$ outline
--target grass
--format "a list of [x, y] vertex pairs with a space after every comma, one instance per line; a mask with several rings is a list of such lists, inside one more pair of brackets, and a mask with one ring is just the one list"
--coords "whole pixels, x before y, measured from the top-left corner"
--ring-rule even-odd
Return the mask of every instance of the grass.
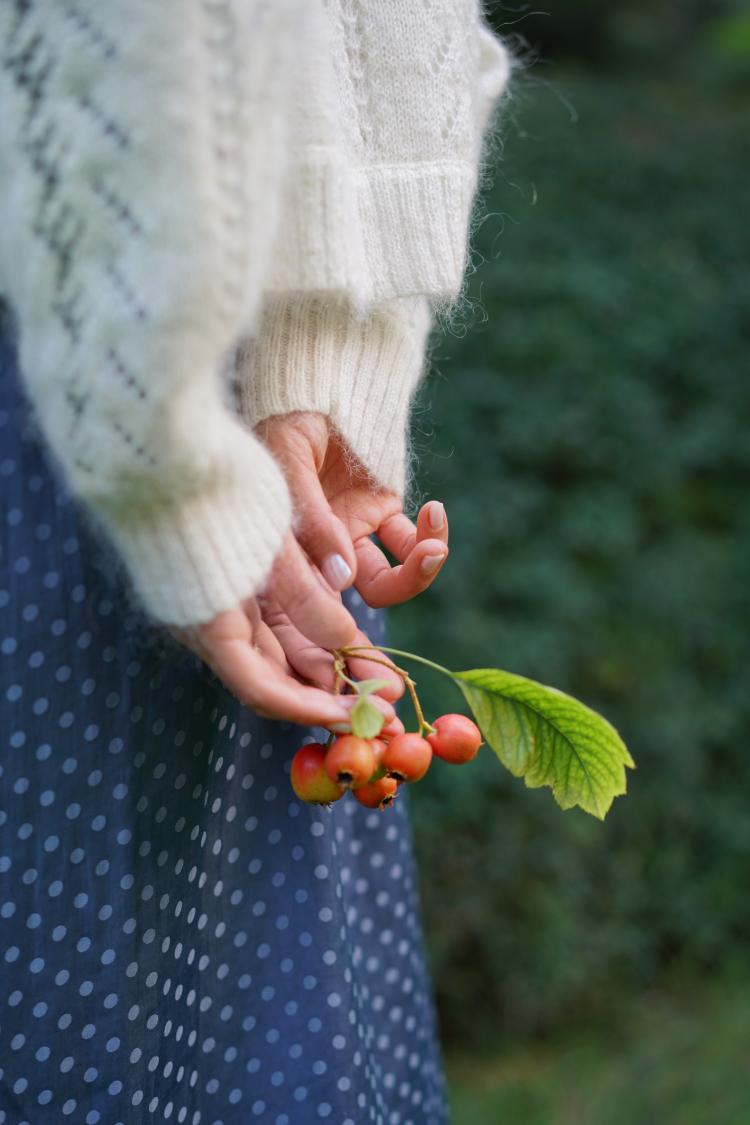
[[605, 1036], [591, 1032], [558, 1039], [542, 1045], [505, 1050], [494, 1058], [474, 1061], [454, 1055], [447, 1059], [454, 1125], [646, 1125], [746, 1125], [750, 1120], [750, 1009], [750, 981], [733, 979], [642, 997], [624, 1020], [613, 1011], [612, 1028]]

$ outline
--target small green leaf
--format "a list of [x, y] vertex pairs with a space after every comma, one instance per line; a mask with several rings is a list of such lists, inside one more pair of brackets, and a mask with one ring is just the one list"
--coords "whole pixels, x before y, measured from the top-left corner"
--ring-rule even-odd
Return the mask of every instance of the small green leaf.
[[382, 729], [385, 720], [383, 715], [367, 696], [361, 696], [350, 710], [352, 731], [356, 736], [368, 739], [377, 737]]
[[635, 764], [617, 731], [599, 714], [573, 698], [555, 689], [517, 675], [495, 669], [478, 669], [451, 674], [472, 710], [485, 738], [503, 764], [516, 776], [524, 778], [528, 787], [550, 786], [557, 803], [564, 809], [577, 806], [603, 820], [615, 797], [626, 792], [625, 767], [634, 768]]
[[385, 687], [389, 686], [390, 682], [383, 679], [369, 679], [356, 682], [355, 686], [357, 694], [363, 697], [367, 695], [376, 693]]

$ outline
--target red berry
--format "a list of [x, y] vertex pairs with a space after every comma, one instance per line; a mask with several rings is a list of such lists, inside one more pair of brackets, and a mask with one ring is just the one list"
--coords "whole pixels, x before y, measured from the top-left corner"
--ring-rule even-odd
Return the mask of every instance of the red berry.
[[383, 740], [378, 738], [370, 740], [371, 747], [372, 747], [375, 759], [375, 769], [369, 780], [371, 782], [378, 780], [386, 775], [386, 770], [382, 763], [382, 759], [386, 748], [387, 743]]
[[428, 740], [435, 754], [444, 760], [453, 764], [463, 764], [474, 758], [482, 742], [482, 734], [476, 724], [463, 714], [446, 714], [436, 719], [433, 724], [437, 733], [428, 735]]
[[432, 749], [429, 743], [417, 733], [407, 732], [396, 736], [390, 741], [383, 755], [382, 761], [389, 776], [399, 781], [412, 782], [420, 780], [428, 770], [432, 759]]
[[369, 741], [354, 735], [343, 735], [335, 740], [326, 753], [325, 768], [330, 779], [346, 788], [353, 788], [363, 784], [369, 780], [375, 770], [376, 764], [374, 751]]
[[291, 764], [291, 782], [295, 793], [303, 801], [315, 804], [328, 804], [337, 800], [344, 795], [343, 788], [330, 779], [325, 769], [326, 748], [322, 744], [311, 743], [303, 746], [296, 753]]
[[357, 788], [353, 793], [354, 797], [365, 807], [383, 809], [394, 802], [399, 783], [393, 778], [385, 776], [377, 780], [369, 782]]

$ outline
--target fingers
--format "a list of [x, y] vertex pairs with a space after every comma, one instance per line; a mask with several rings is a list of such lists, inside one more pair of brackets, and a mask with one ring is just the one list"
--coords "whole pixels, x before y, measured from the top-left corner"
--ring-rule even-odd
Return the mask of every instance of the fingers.
[[283, 647], [271, 629], [262, 621], [254, 631], [254, 646], [263, 656], [272, 661], [283, 671], [287, 674], [291, 672], [290, 663]]
[[324, 455], [325, 435], [318, 432], [317, 428], [308, 429], [292, 416], [276, 418], [261, 431], [263, 439], [282, 466], [295, 508], [295, 536], [307, 554], [318, 567], [332, 589], [340, 592], [352, 584], [356, 565], [356, 557], [350, 535], [344, 523], [333, 512], [320, 483], [318, 459]]
[[368, 538], [359, 539], [355, 546], [358, 562], [357, 589], [366, 602], [373, 607], [389, 606], [403, 602], [424, 591], [434, 580], [448, 555], [448, 521], [441, 501], [429, 501], [419, 512], [416, 525], [401, 511], [387, 517], [377, 529], [377, 536], [388, 551], [403, 564], [392, 568], [385, 556]]
[[384, 520], [377, 530], [378, 538], [390, 553], [396, 557], [400, 562], [404, 562], [417, 543], [426, 539], [438, 540], [447, 545], [448, 541], [448, 523], [443, 504], [439, 501], [434, 500], [423, 505], [419, 512], [416, 525], [402, 512], [395, 513]]
[[432, 500], [421, 507], [417, 520], [417, 540], [421, 541], [427, 539], [438, 540], [447, 545], [449, 537], [449, 528], [444, 506], [439, 500]]
[[391, 720], [386, 722], [381, 732], [381, 736], [392, 738], [405, 732], [405, 728], [403, 722], [396, 716]]
[[215, 672], [226, 686], [242, 702], [267, 718], [280, 719], [304, 725], [325, 726], [349, 721], [349, 707], [330, 693], [303, 685], [285, 674], [270, 660], [247, 643], [240, 641], [229, 641], [213, 647], [211, 664]]
[[284, 650], [278, 639], [262, 619], [261, 611], [257, 601], [253, 596], [242, 601], [242, 608], [250, 623], [254, 647], [276, 663], [286, 672], [290, 670]]
[[440, 540], [428, 539], [417, 542], [403, 564], [392, 567], [380, 549], [370, 539], [362, 539], [357, 543], [358, 569], [356, 588], [366, 603], [375, 608], [395, 605], [411, 599], [428, 588], [434, 580], [448, 555], [447, 545]]
[[[215, 641], [209, 638], [204, 644], [204, 652], [214, 672], [238, 699], [259, 714], [268, 718], [283, 720], [302, 725], [344, 729], [351, 729], [350, 713], [357, 696], [337, 696], [327, 691], [303, 684], [287, 674], [273, 661], [245, 640], [233, 639]], [[382, 713], [387, 724], [392, 723], [396, 716], [392, 705], [384, 699], [373, 697], [372, 701]]]
[[331, 653], [312, 642], [299, 631], [284, 614], [275, 616], [272, 632], [282, 648], [291, 669], [302, 679], [324, 690], [332, 692], [335, 686], [334, 662]]
[[[351, 711], [358, 699], [357, 695], [339, 696], [318, 688], [302, 684], [295, 679], [285, 676], [271, 664], [269, 673], [261, 679], [257, 674], [255, 678], [255, 685], [241, 699], [260, 714], [269, 718], [282, 719], [304, 726], [321, 726], [328, 729], [347, 732], [351, 731]], [[372, 703], [382, 714], [385, 722], [384, 729], [398, 722], [392, 705], [382, 697], [370, 696]], [[242, 685], [247, 687], [252, 670], [247, 663], [242, 676]], [[251, 657], [259, 671], [266, 671], [259, 666], [264, 658], [251, 653]]]
[[312, 472], [306, 470], [293, 479], [287, 478], [294, 501], [296, 514], [295, 529], [296, 538], [309, 556], [313, 560], [332, 589], [339, 592], [349, 587], [353, 582], [356, 570], [356, 557], [350, 536], [344, 524], [331, 510], [313, 466]]
[[[321, 726], [325, 728], [351, 729], [350, 712], [357, 700], [357, 695], [339, 696], [325, 690], [303, 684], [289, 674], [279, 662], [279, 653], [284, 654], [280, 642], [262, 622], [257, 622], [257, 612], [251, 604], [218, 615], [207, 624], [171, 630], [178, 640], [188, 645], [209, 665], [217, 676], [239, 700], [263, 716], [308, 726]], [[399, 724], [392, 704], [382, 697], [372, 696], [372, 702], [383, 714], [386, 730], [398, 730]]]
[[377, 529], [376, 533], [379, 540], [392, 555], [402, 562], [406, 559], [417, 543], [417, 530], [413, 522], [401, 511], [384, 520]]
[[356, 632], [356, 626], [353, 618], [343, 605], [339, 596], [331, 591], [316, 573], [294, 537], [290, 533], [275, 561], [266, 591], [258, 598], [266, 623], [273, 629], [280, 615], [285, 615], [308, 640], [326, 649], [340, 648], [352, 642]]
[[[335, 687], [335, 671], [333, 658], [329, 652], [312, 643], [286, 619], [280, 619], [274, 624], [273, 633], [291, 668], [300, 678], [325, 690], [333, 691]], [[347, 662], [349, 674], [357, 680], [377, 678], [388, 682], [377, 694], [394, 703], [405, 691], [403, 680], [393, 669], [392, 661], [384, 654], [377, 653], [378, 663], [365, 656], [350, 657]], [[357, 631], [353, 644], [357, 646], [370, 646], [369, 638], [361, 631]]]

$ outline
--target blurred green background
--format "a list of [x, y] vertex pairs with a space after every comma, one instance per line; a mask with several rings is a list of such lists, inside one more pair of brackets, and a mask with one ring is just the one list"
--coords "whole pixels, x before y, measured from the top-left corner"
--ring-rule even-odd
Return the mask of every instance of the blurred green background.
[[[554, 684], [603, 711], [625, 736], [639, 767], [605, 823], [556, 807], [548, 790], [528, 791], [484, 749], [470, 770], [434, 769], [411, 797], [422, 880], [423, 907], [457, 1125], [638, 1125], [652, 1117], [664, 1125], [746, 1125], [750, 1120], [750, 523], [750, 12], [738, 3], [553, 1], [540, 14], [527, 7], [488, 6], [494, 24], [526, 62], [503, 109], [478, 231], [466, 307], [437, 342], [416, 419], [420, 490], [447, 501], [453, 555], [434, 592], [391, 615], [394, 642], [457, 668], [496, 665]], [[418, 676], [432, 714], [462, 706], [425, 672]]]

